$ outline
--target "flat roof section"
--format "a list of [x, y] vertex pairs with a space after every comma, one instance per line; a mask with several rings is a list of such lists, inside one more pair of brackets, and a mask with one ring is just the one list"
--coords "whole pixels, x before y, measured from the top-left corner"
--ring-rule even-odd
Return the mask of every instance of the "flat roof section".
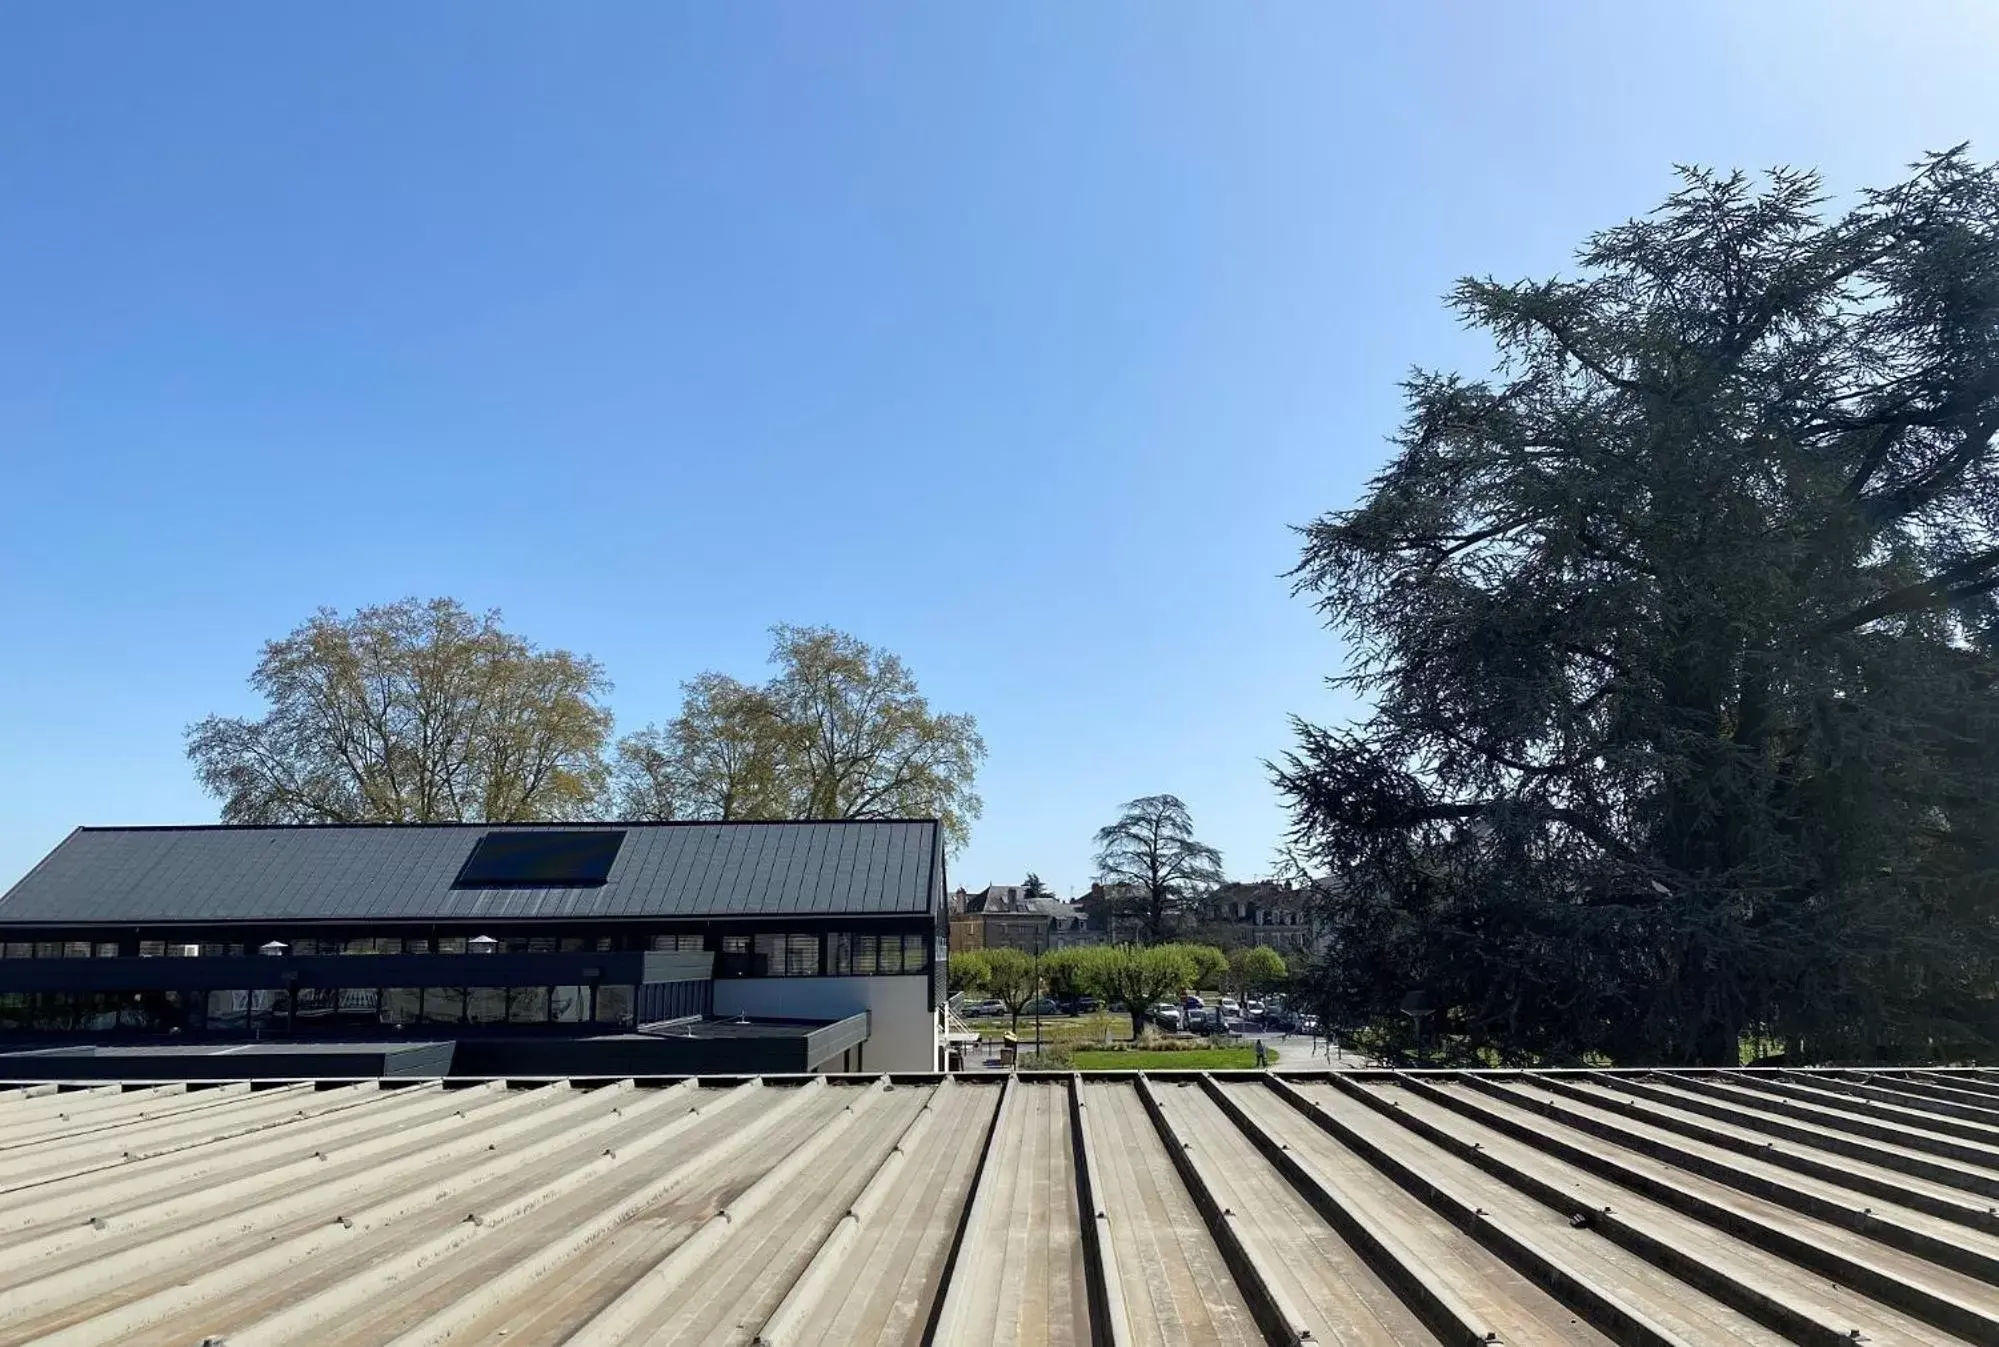
[[1755, 1344], [1830, 1340], [1936, 1344], [1999, 1341], [1999, 1071], [1372, 1072], [734, 1078], [0, 1084], [0, 1343], [91, 1344], [641, 1343], [1245, 1344], [1258, 1342]]

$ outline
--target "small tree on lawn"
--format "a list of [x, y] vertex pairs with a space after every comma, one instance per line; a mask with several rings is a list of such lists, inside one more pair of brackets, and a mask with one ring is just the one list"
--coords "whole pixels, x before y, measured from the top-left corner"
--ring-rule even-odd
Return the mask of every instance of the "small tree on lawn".
[[991, 967], [985, 950], [966, 950], [950, 953], [947, 960], [947, 984], [950, 991], [972, 995], [986, 992], [990, 987]]
[[1042, 955], [1040, 962], [1042, 980], [1049, 995], [1062, 998], [1070, 998], [1093, 993], [1086, 972], [1086, 949], [1073, 947], [1054, 950]]
[[1266, 946], [1235, 950], [1229, 957], [1230, 979], [1238, 995], [1245, 996], [1266, 990], [1280, 983], [1288, 973], [1285, 961], [1277, 951]]
[[1011, 1018], [1013, 1028], [1017, 1031], [1019, 1017], [1025, 1005], [1036, 997], [1039, 991], [1035, 961], [1026, 953], [1017, 949], [1002, 947], [984, 951], [988, 972], [988, 991], [1005, 1006]]
[[1190, 983], [1195, 991], [1221, 988], [1227, 983], [1230, 971], [1229, 959], [1218, 947], [1198, 944], [1180, 944], [1173, 946], [1184, 954], [1191, 966]]
[[1089, 949], [1085, 962], [1085, 976], [1093, 985], [1093, 990], [1107, 1001], [1123, 1001], [1131, 1018], [1134, 1039], [1142, 1032], [1146, 1007], [1170, 994], [1175, 995], [1193, 979], [1196, 965], [1184, 946], [1142, 947], [1122, 945]]

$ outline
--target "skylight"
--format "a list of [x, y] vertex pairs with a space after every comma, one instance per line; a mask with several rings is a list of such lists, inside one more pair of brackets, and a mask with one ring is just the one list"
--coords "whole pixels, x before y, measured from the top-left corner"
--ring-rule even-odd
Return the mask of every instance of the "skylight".
[[626, 835], [622, 830], [563, 831], [491, 831], [480, 838], [454, 882], [453, 888], [585, 887], [602, 885]]

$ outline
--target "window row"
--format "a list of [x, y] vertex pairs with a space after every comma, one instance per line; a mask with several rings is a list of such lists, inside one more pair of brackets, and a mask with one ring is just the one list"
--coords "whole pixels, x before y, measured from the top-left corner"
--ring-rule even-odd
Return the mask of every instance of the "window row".
[[114, 942], [93, 943], [84, 941], [49, 941], [27, 942], [9, 941], [0, 946], [0, 957], [53, 959], [58, 958], [110, 958], [119, 956], [119, 946]]
[[[701, 952], [712, 947], [732, 962], [728, 970], [734, 976], [862, 976], [926, 972], [932, 939], [928, 934], [784, 933], [711, 937], [698, 932], [654, 935], [647, 942], [657, 952]], [[300, 937], [285, 943], [284, 952], [296, 956], [502, 953], [527, 954], [611, 952], [617, 942], [613, 936], [486, 936], [419, 938], [376, 936], [343, 938]], [[8, 942], [0, 946], [0, 955], [9, 958], [115, 958], [121, 953], [117, 942], [60, 941]], [[239, 957], [260, 952], [259, 947], [241, 942], [182, 943], [147, 940], [137, 943], [139, 957]]]
[[232, 1030], [258, 1024], [317, 1023], [400, 1025], [520, 1025], [593, 1023], [630, 1026], [633, 1016], [633, 988], [620, 984], [595, 987], [581, 986], [525, 987], [459, 987], [300, 989], [294, 991], [212, 991], [207, 994], [206, 1019], [210, 1028]]
[[[489, 944], [473, 945], [481, 937], [447, 936], [438, 938], [364, 937], [341, 939], [302, 937], [285, 943], [289, 955], [337, 955], [464, 954], [469, 952], [550, 953], [610, 952], [614, 947], [614, 937], [547, 936], [488, 938]], [[9, 941], [0, 946], [0, 958], [113, 958], [121, 956], [117, 942], [60, 941]], [[259, 950], [242, 942], [212, 942], [190, 943], [147, 940], [138, 942], [138, 957], [240, 957]], [[655, 938], [654, 949], [700, 948], [701, 936]], [[693, 941], [691, 945], [658, 944], [659, 939]]]
[[[0, 993], [0, 1029], [49, 1031], [182, 1030], [232, 1032], [254, 1029], [276, 1032], [371, 1026], [554, 1025], [590, 1023], [626, 1027], [634, 1025], [635, 989], [624, 984], [589, 986], [517, 987], [455, 987], [265, 990], [219, 990], [185, 997], [179, 992], [114, 993], [98, 992]], [[674, 1013], [701, 1013], [673, 1004]]]
[[717, 973], [728, 976], [807, 977], [832, 976], [869, 976], [925, 972], [929, 966], [930, 936], [919, 934], [874, 934], [836, 932], [823, 935], [796, 933], [720, 937], [721, 966]]

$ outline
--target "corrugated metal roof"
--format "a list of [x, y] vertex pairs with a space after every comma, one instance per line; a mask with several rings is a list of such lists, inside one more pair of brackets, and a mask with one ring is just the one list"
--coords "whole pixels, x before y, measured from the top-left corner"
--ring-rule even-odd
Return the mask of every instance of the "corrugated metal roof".
[[550, 829], [617, 827], [628, 833], [604, 885], [595, 887], [452, 889], [452, 883], [480, 835], [532, 825], [113, 828], [79, 828], [0, 899], [0, 924], [249, 920], [591, 918], [923, 912], [930, 909], [938, 830], [935, 821], [865, 821], [699, 824], [543, 825]]
[[1999, 1334], [1999, 1073], [1886, 1072], [1338, 1073], [742, 1081], [167, 1086], [0, 1090], [0, 1344], [749, 1343], [1566, 1343], [1995, 1342]]

